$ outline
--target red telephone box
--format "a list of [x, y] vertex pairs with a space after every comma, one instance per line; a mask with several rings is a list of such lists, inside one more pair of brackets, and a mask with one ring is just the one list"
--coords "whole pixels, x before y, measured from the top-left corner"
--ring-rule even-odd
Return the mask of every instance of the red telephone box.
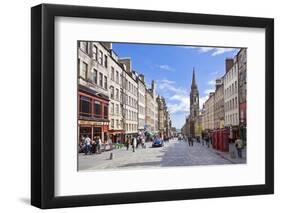
[[228, 128], [224, 128], [223, 130], [222, 128], [222, 138], [223, 150], [221, 151], [228, 152], [229, 150], [229, 130]]

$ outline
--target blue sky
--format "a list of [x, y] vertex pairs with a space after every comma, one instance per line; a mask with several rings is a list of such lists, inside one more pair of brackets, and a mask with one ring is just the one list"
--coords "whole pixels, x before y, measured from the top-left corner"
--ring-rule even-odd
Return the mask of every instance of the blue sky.
[[131, 57], [133, 69], [140, 73], [144, 74], [146, 83], [149, 88], [151, 84], [151, 80], [155, 80], [157, 84], [157, 93], [161, 96], [165, 97], [168, 108], [171, 115], [172, 125], [173, 126], [179, 129], [184, 125], [185, 118], [189, 113], [189, 96], [192, 77], [192, 70], [195, 69], [196, 81], [198, 86], [200, 99], [200, 109], [203, 103], [207, 98], [209, 92], [215, 90], [214, 82], [216, 78], [223, 76], [225, 69], [225, 58], [234, 56], [240, 49], [234, 48], [221, 48], [205, 47], [185, 46], [163, 45], [136, 44], [120, 43], [113, 43], [113, 50], [117, 53], [119, 57]]

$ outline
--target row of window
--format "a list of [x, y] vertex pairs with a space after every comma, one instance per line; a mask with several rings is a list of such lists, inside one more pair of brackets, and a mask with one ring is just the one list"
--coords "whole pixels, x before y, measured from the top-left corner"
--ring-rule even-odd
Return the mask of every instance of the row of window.
[[140, 103], [145, 104], [145, 96], [143, 94], [139, 93], [139, 101]]
[[137, 96], [138, 92], [138, 90], [136, 86], [132, 83], [126, 79], [125, 82], [126, 80], [126, 90], [133, 94], [133, 95]]
[[238, 124], [239, 122], [239, 120], [238, 113], [235, 113], [227, 115], [225, 117], [226, 124]]
[[114, 67], [111, 67], [111, 80], [116, 82], [116, 83], [121, 85], [122, 83], [122, 75], [120, 71], [120, 74], [118, 70], [114, 70]]
[[110, 98], [113, 99], [117, 100], [118, 101], [122, 102], [122, 95], [118, 88], [114, 89], [114, 87], [112, 86], [110, 86]]
[[138, 113], [127, 109], [125, 111], [125, 118], [129, 120], [136, 121], [138, 120]]
[[138, 121], [139, 126], [140, 128], [144, 128], [145, 124], [145, 119], [143, 119], [139, 118]]
[[144, 107], [140, 105], [139, 106], [139, 114], [143, 114], [144, 116], [145, 112], [145, 107]]
[[104, 54], [102, 50], [98, 49], [98, 47], [97, 46], [93, 44], [91, 48], [91, 42], [80, 42], [80, 46], [81, 50], [87, 54], [95, 60], [98, 61], [99, 64], [107, 68], [108, 64], [108, 56], [105, 54]]
[[130, 132], [135, 131], [139, 130], [138, 129], [138, 128], [137, 124], [126, 124], [125, 126], [125, 130]]
[[[99, 64], [102, 65], [107, 68], [108, 66], [108, 57], [102, 50], [98, 49], [96, 45], [93, 44], [92, 47], [92, 53], [91, 51], [91, 47], [90, 42], [80, 42], [80, 47], [82, 51], [91, 56], [91, 53], [93, 59], [98, 61]], [[111, 80], [121, 85], [122, 83], [122, 73], [117, 70], [114, 69], [114, 67], [111, 67]], [[136, 96], [137, 96], [138, 91], [137, 87], [132, 84], [134, 83], [132, 83], [126, 79], [125, 80], [124, 82], [125, 86], [126, 90], [127, 90]]]
[[225, 111], [233, 110], [234, 109], [238, 107], [238, 98], [236, 97], [234, 98], [233, 98], [230, 100], [226, 102], [225, 103]]
[[110, 127], [113, 129], [119, 129], [123, 128], [123, 124], [121, 120], [117, 119], [111, 119], [110, 122]]
[[[110, 114], [113, 115], [118, 115], [116, 116], [122, 115], [121, 108], [119, 104], [117, 104], [111, 103], [110, 106]], [[129, 120], [136, 121], [138, 120], [138, 113], [127, 109], [125, 111], [125, 118]]]
[[90, 98], [86, 96], [80, 95], [79, 98], [79, 115], [82, 116], [91, 118], [104, 119], [108, 119], [108, 105], [103, 103], [99, 101], [94, 99], [95, 98]]
[[110, 114], [113, 115], [121, 115], [121, 109], [119, 105], [120, 104], [116, 104], [112, 103], [110, 105]]
[[[118, 72], [120, 71], [114, 69], [114, 67], [111, 67], [111, 80], [117, 83], [117, 84], [122, 85], [122, 76], [121, 72]], [[136, 96], [137, 96], [138, 92], [138, 88], [137, 87], [132, 84], [134, 83], [132, 83], [126, 79], [125, 78], [124, 83], [125, 87], [127, 91], [128, 91]]]
[[[107, 90], [108, 86], [108, 81], [107, 76], [103, 75], [103, 73], [99, 72], [95, 69], [93, 69], [92, 72], [92, 76], [89, 77], [92, 77], [91, 82]], [[80, 76], [85, 79], [89, 79], [88, 76], [88, 64], [83, 61], [82, 62], [79, 58], [80, 70]]]
[[225, 88], [224, 93], [225, 98], [227, 98], [234, 94], [238, 92], [238, 88], [237, 81], [235, 81], [235, 82], [231, 84], [228, 88]]
[[126, 95], [126, 104], [137, 109], [138, 107], [138, 103], [136, 99], [128, 95]]
[[[115, 90], [113, 86], [110, 86], [110, 98], [118, 101], [123, 102], [122, 98], [122, 94], [121, 92], [117, 87]], [[127, 106], [128, 105], [132, 107], [137, 108], [138, 103], [136, 99], [126, 94], [124, 94], [125, 98], [125, 102]]]
[[226, 73], [225, 80], [225, 84], [232, 80], [233, 78], [237, 76], [237, 73], [236, 64], [235, 64], [232, 69], [231, 68], [227, 74]]
[[[117, 119], [111, 119], [110, 121], [110, 125], [111, 129], [122, 129], [123, 127], [123, 122], [121, 120]], [[125, 130], [128, 131], [137, 131], [138, 129], [138, 125], [136, 124], [125, 124]], [[142, 126], [144, 126], [144, 121], [143, 124]]]
[[[91, 43], [89, 42], [80, 42], [80, 47], [83, 51], [89, 55], [93, 54], [92, 55], [93, 59], [98, 61], [98, 63], [106, 67], [107, 69], [108, 65], [108, 56], [101, 51], [103, 50], [99, 50], [96, 45], [92, 44], [92, 53], [90, 52], [91, 48]], [[111, 80], [121, 85], [122, 83], [122, 73], [117, 70], [114, 69], [114, 67], [111, 67]], [[125, 80], [124, 82], [125, 86], [126, 90], [127, 90], [134, 95], [137, 96], [138, 92], [138, 88], [132, 83], [126, 79]], [[87, 74], [88, 66], [84, 61], [80, 72], [80, 76], [86, 79], [87, 78]], [[97, 78], [97, 70], [94, 70], [94, 74], [93, 81], [96, 85], [98, 81]], [[99, 86], [103, 87], [102, 82], [104, 80], [99, 80]], [[106, 85], [106, 90], [107, 88], [107, 84]], [[106, 81], [107, 82], [107, 78]]]

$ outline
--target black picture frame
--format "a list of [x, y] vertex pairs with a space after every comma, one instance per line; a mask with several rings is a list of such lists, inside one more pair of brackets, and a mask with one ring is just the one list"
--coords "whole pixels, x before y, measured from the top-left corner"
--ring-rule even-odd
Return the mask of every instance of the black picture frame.
[[[98, 7], [76, 6], [46, 4], [42, 4], [31, 8], [31, 204], [37, 207], [45, 209], [50, 208], [70, 207], [115, 204], [148, 202], [206, 198], [211, 198], [268, 194], [274, 193], [274, 20], [269, 18], [244, 17], [172, 12], [106, 8]], [[185, 189], [121, 193], [69, 196], [56, 197], [54, 194], [55, 184], [54, 158], [55, 108], [54, 62], [55, 58], [54, 29], [55, 17], [68, 17], [93, 18], [119, 20], [190, 24], [245, 27], [256, 28], [264, 28], [266, 33], [265, 63], [265, 95], [265, 113], [266, 117], [265, 132], [265, 184], [258, 185], [232, 186], [209, 188]]]

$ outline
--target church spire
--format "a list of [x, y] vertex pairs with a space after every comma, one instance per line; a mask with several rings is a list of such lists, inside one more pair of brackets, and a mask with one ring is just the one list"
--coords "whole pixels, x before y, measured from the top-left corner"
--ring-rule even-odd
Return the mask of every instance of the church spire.
[[197, 88], [195, 77], [195, 70], [193, 66], [193, 70], [192, 83], [191, 88]]

